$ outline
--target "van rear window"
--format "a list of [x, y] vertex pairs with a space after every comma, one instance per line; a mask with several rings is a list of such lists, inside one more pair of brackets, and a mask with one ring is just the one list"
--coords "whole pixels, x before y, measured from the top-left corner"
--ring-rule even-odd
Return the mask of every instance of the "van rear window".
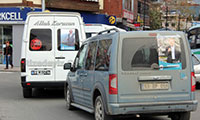
[[52, 49], [52, 31], [49, 29], [32, 29], [30, 33], [30, 37], [29, 48], [30, 51], [51, 51]]
[[58, 46], [58, 50], [61, 51], [70, 51], [79, 50], [79, 37], [78, 30], [76, 29], [58, 29], [57, 34]]
[[141, 70], [147, 69], [160, 70], [179, 70], [185, 68], [185, 52], [180, 52], [183, 50], [183, 46], [179, 37], [175, 36], [157, 36], [159, 37], [151, 38], [128, 38], [123, 40], [122, 55], [122, 69], [126, 71], [142, 69]]

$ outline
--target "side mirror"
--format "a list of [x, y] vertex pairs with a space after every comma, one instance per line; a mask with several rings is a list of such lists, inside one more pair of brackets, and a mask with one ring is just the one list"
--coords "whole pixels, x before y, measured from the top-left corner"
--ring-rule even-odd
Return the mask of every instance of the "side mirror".
[[71, 69], [72, 66], [71, 63], [65, 63], [64, 66], [64, 68], [62, 69], [66, 70]]

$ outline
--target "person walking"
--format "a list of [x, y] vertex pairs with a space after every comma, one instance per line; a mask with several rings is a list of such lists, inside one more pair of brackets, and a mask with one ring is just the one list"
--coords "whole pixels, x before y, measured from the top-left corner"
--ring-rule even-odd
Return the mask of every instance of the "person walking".
[[6, 43], [6, 47], [4, 49], [4, 53], [6, 60], [6, 68], [4, 69], [8, 69], [10, 67], [8, 66], [10, 63], [11, 67], [12, 68], [13, 68], [12, 59], [12, 46], [11, 48], [10, 43], [8, 40]]

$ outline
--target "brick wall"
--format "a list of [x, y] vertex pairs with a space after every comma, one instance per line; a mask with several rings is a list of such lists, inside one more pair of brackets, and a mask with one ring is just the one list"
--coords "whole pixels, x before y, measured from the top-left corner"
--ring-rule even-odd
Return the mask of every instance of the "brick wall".
[[121, 18], [122, 16], [122, 0], [104, 0], [104, 8], [103, 12], [106, 14], [110, 15], [114, 15]]

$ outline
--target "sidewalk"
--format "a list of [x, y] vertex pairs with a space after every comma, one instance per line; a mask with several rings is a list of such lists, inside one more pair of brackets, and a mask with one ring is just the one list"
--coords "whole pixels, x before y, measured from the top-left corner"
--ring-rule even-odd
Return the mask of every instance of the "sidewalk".
[[7, 68], [5, 71], [4, 67], [5, 69], [5, 65], [4, 64], [0, 64], [0, 72], [20, 72], [20, 67], [15, 67], [15, 66], [11, 69], [10, 65], [8, 70]]

